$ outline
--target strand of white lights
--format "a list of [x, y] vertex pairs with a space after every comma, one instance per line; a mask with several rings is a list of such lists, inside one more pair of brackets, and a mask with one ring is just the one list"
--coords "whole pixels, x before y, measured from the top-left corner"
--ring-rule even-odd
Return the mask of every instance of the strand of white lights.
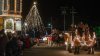
[[46, 28], [42, 26], [45, 26], [43, 24], [40, 16], [38, 10], [36, 6], [36, 2], [34, 2], [34, 4], [30, 10], [26, 18], [25, 22], [27, 22], [28, 26], [28, 28], [36, 28], [38, 30], [45, 30], [42, 28]]

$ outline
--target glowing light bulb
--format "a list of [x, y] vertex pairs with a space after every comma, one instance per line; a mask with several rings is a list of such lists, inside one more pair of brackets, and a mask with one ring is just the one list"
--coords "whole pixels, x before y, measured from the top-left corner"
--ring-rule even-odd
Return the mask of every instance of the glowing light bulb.
[[34, 2], [34, 5], [38, 4], [36, 3], [38, 2]]

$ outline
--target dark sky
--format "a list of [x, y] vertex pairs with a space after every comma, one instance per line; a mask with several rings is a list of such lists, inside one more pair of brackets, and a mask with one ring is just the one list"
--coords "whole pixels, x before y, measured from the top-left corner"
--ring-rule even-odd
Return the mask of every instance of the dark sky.
[[[63, 15], [61, 13], [61, 7], [67, 7], [69, 8], [65, 11], [67, 12], [66, 19], [66, 23], [67, 25], [71, 24], [71, 17], [70, 10], [72, 6], [77, 10], [74, 10], [78, 13], [76, 14], [75, 15], [75, 23], [80, 22], [78, 21], [82, 21], [91, 25], [100, 25], [99, 22], [100, 17], [99, 16], [99, 11], [100, 13], [99, 8], [100, 10], [99, 2], [94, 0], [37, 0], [38, 4], [37, 6], [39, 11], [40, 15], [41, 16], [44, 23], [48, 23], [49, 22], [51, 17], [52, 17], [53, 21], [51, 22], [54, 22], [54, 26], [56, 27], [56, 25], [61, 24], [63, 24]], [[27, 14], [29, 10], [32, 6], [32, 4], [34, 0], [23, 0], [23, 13], [22, 14], [24, 19]], [[60, 25], [59, 27], [61, 27]]]

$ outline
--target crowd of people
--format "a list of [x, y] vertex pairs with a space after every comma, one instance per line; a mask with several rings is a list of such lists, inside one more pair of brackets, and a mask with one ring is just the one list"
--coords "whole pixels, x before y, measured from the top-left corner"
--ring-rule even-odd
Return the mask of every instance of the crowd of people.
[[0, 33], [0, 56], [18, 56], [23, 55], [23, 50], [26, 48], [30, 48], [32, 45], [31, 39], [28, 35], [24, 36], [20, 35], [15, 32], [16, 33], [10, 33], [12, 32], [5, 33], [4, 30], [1, 30]]
[[[46, 35], [47, 39], [46, 38], [48, 46], [56, 46], [54, 47], [61, 46], [65, 46], [65, 44], [67, 49], [70, 53], [71, 52], [74, 50], [74, 54], [78, 54], [80, 53], [80, 49], [83, 48], [83, 49], [86, 48], [85, 50], [88, 50], [88, 54], [92, 53], [93, 55], [94, 53], [94, 46], [96, 43], [96, 35], [94, 31], [92, 31], [92, 29], [87, 25], [89, 24], [83, 24], [81, 21], [81, 23], [76, 26], [76, 25], [70, 27], [67, 32], [65, 32], [54, 30], [53, 31], [50, 35]], [[39, 42], [39, 38], [35, 37], [36, 38], [33, 38], [28, 35], [23, 36], [16, 33], [17, 32], [13, 33], [9, 32], [8, 33], [4, 33], [4, 30], [1, 30], [0, 33], [0, 56], [17, 56], [21, 55], [23, 50], [25, 49], [23, 48], [29, 48], [33, 46], [34, 45], [35, 45], [39, 46], [40, 40]]]

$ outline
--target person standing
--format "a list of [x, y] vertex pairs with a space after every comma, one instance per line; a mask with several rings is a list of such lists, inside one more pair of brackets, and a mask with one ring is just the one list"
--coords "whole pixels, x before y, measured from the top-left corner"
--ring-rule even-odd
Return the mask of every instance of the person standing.
[[88, 54], [94, 54], [94, 46], [96, 42], [96, 39], [95, 32], [93, 32], [90, 37], [88, 41], [88, 46], [87, 44], [88, 48]]
[[75, 48], [74, 53], [75, 54], [79, 54], [80, 46], [80, 41], [81, 43], [80, 39], [80, 35], [79, 37], [78, 32], [76, 29], [75, 33], [76, 35], [73, 40]]
[[69, 52], [70, 54], [72, 52], [71, 48], [72, 44], [71, 46], [72, 40], [72, 38], [71, 33], [65, 33], [64, 36], [66, 47], [66, 48]]
[[5, 54], [5, 50], [8, 40], [8, 39], [5, 33], [4, 32], [0, 32], [0, 56], [4, 56]]
[[10, 39], [6, 46], [6, 55], [4, 56], [19, 56], [18, 53], [18, 41], [17, 36], [18, 35], [14, 34], [13, 35]]
[[26, 47], [26, 48], [30, 48], [30, 39], [29, 35], [27, 36], [26, 37], [25, 41]]

